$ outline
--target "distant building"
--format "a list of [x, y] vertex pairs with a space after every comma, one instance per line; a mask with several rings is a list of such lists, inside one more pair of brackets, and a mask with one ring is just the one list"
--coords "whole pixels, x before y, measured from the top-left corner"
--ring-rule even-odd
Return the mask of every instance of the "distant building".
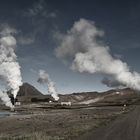
[[64, 106], [64, 105], [67, 106], [71, 106], [71, 102], [61, 102], [61, 105]]
[[16, 107], [17, 106], [20, 106], [21, 104], [21, 102], [15, 102]]
[[116, 94], [120, 94], [119, 90], [118, 92], [117, 90]]

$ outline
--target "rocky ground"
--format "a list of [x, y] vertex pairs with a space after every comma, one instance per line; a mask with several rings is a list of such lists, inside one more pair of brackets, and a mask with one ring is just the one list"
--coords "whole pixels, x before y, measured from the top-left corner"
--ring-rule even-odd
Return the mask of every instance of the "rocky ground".
[[50, 105], [41, 105], [31, 104], [33, 105], [29, 105], [21, 106], [17, 108], [16, 109], [17, 114], [15, 115], [8, 116], [0, 119], [0, 139], [10, 139], [8, 140], [16, 139], [21, 140], [19, 139], [30, 140], [72, 140], [80, 138], [80, 136], [84, 135], [88, 132], [92, 132], [100, 127], [105, 126], [116, 119], [119, 116], [130, 111], [133, 107], [128, 107], [124, 108], [123, 106], [114, 106], [98, 107], [86, 106], [81, 108], [76, 106], [76, 107], [73, 106], [68, 108], [68, 107], [59, 108], [53, 105], [53, 107], [50, 107]]
[[[0, 117], [0, 135], [0, 140], [92, 140], [94, 137], [94, 140], [132, 140], [128, 139], [134, 137], [137, 140], [139, 140], [139, 136], [138, 134], [140, 125], [139, 124], [139, 109], [136, 107], [140, 105], [140, 96], [139, 92], [128, 88], [111, 90], [101, 93], [95, 92], [75, 93], [67, 95], [59, 95], [60, 99], [58, 102], [55, 102], [50, 95], [44, 95], [31, 85], [25, 82], [21, 87], [16, 100], [22, 104], [16, 107], [14, 113], [9, 113], [12, 115], [6, 115], [5, 117]], [[71, 102], [72, 106], [61, 106], [61, 102]], [[1, 103], [0, 110], [3, 111], [11, 111], [2, 104]], [[129, 133], [131, 130], [133, 133]], [[130, 138], [130, 134], [133, 136]], [[2, 115], [0, 111], [0, 116]], [[123, 138], [126, 136], [126, 139]]]
[[114, 121], [106, 126], [98, 128], [96, 131], [94, 131], [88, 132], [77, 139], [82, 140], [139, 140], [140, 138], [140, 106], [138, 105], [136, 106], [135, 106], [133, 110], [130, 112], [126, 114], [120, 116]]

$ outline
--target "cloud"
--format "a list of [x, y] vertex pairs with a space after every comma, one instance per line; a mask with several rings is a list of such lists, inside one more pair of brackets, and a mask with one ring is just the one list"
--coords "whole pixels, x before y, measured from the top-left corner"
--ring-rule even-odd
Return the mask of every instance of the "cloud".
[[[57, 16], [55, 11], [51, 11], [47, 5], [45, 0], [39, 0], [34, 3], [28, 8], [23, 11], [22, 15], [23, 19], [27, 21], [26, 23], [20, 32], [20, 33], [18, 37], [18, 43], [22, 45], [29, 45], [41, 40], [43, 40], [39, 37], [45, 34], [49, 34], [52, 26], [54, 26], [54, 20]], [[27, 26], [27, 30], [26, 28]]]
[[[103, 36], [104, 32], [100, 30], [100, 31], [94, 26], [94, 22], [92, 21], [87, 21], [81, 18], [79, 22], [75, 22], [73, 26], [74, 27], [69, 30], [68, 30], [66, 34], [62, 34], [58, 32], [55, 35], [55, 36], [58, 40], [60, 42], [60, 46], [55, 49], [55, 52], [56, 56], [61, 58], [68, 57], [74, 57], [77, 52], [84, 52], [88, 51], [89, 45], [87, 41], [85, 40], [92, 42], [92, 39], [96, 39], [96, 36]], [[95, 43], [94, 45], [96, 45]]]
[[22, 45], [29, 45], [34, 43], [35, 41], [35, 36], [33, 35], [31, 36], [20, 36], [18, 39], [18, 43]]
[[17, 44], [28, 45], [34, 43], [35, 39], [35, 35], [32, 33], [31, 33], [27, 35], [23, 35], [23, 33], [15, 28], [12, 27], [5, 23], [3, 24], [1, 24], [0, 27], [0, 36], [7, 36], [11, 35], [12, 36], [16, 36], [17, 40], [16, 39], [16, 44], [19, 43]]
[[33, 74], [37, 74], [37, 71], [35, 69], [31, 68], [30, 67], [30, 72], [35, 73]]
[[74, 23], [73, 27], [64, 34], [60, 33], [59, 38], [59, 44], [55, 51], [56, 56], [62, 59], [66, 59], [66, 58], [70, 57], [72, 61], [71, 64], [71, 69], [74, 70], [81, 72], [87, 72], [92, 74], [97, 73], [106, 74], [111, 76], [117, 81], [122, 84], [127, 86], [128, 87], [138, 90], [140, 90], [140, 74], [136, 72], [131, 72], [127, 64], [128, 63], [123, 62], [119, 59], [115, 58], [111, 55], [109, 46], [106, 46], [106, 45], [102, 43], [101, 39], [105, 33], [101, 30], [100, 30], [96, 27], [94, 22], [89, 20], [84, 19], [80, 19], [80, 20]]
[[2, 36], [13, 35], [18, 33], [18, 31], [14, 28], [10, 27], [8, 24], [4, 23], [5, 24], [1, 24], [0, 27], [0, 35]]
[[46, 18], [56, 18], [56, 16], [57, 16], [55, 12], [50, 12], [47, 7], [46, 2], [44, 0], [40, 0], [39, 2], [34, 3], [32, 7], [28, 9], [25, 13], [26, 16], [33, 17], [40, 16]]

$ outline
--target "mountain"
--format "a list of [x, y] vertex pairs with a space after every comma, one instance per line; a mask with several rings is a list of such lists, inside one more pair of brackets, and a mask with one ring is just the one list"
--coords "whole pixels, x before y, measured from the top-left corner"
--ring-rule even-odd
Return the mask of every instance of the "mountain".
[[[122, 89], [115, 89], [104, 92], [89, 92], [75, 93], [63, 95], [59, 94], [60, 100], [57, 102], [67, 102], [69, 101], [76, 104], [91, 104], [102, 105], [106, 105], [111, 104], [109, 105], [124, 104], [130, 104], [136, 102], [140, 102], [140, 92], [133, 90], [129, 88], [126, 88]], [[17, 96], [18, 101], [29, 103], [32, 102], [49, 102], [51, 99], [53, 102], [53, 98], [49, 95], [44, 95], [38, 90], [33, 86], [28, 83], [24, 83], [20, 88], [20, 89]]]
[[59, 95], [60, 99], [60, 101], [69, 101], [73, 103], [76, 103], [88, 100], [93, 99], [99, 96], [99, 93], [97, 92], [84, 92], [80, 93], [75, 93], [63, 95]]
[[23, 84], [20, 88], [19, 92], [18, 92], [17, 96], [40, 96], [44, 95], [33, 86], [28, 83], [23, 83]]
[[23, 103], [25, 103], [36, 102], [40, 100], [41, 101], [49, 101], [50, 99], [51, 98], [47, 95], [44, 95], [38, 90], [33, 86], [31, 84], [27, 83], [23, 83], [23, 85], [21, 86], [19, 91], [17, 95], [17, 100]]
[[99, 102], [95, 104], [97, 104], [112, 105], [117, 105], [128, 104], [132, 104], [138, 102], [140, 98], [140, 92], [129, 88], [126, 88], [122, 89], [118, 89], [110, 90], [105, 92], [99, 93], [101, 94], [100, 98], [101, 100], [97, 101]]
[[83, 104], [87, 104], [88, 106], [88, 104], [105, 105], [118, 105], [127, 104], [131, 104], [135, 102], [138, 102], [140, 99], [140, 92], [133, 90], [129, 88], [126, 88], [122, 89], [115, 89], [104, 92], [91, 92], [75, 93], [67, 95], [60, 95], [60, 101], [71, 101], [72, 103]]

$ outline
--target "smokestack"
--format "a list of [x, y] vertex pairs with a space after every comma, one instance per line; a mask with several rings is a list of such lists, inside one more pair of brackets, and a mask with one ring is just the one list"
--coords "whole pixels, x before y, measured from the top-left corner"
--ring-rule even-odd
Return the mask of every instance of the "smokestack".
[[59, 99], [57, 91], [54, 83], [50, 78], [50, 77], [47, 72], [43, 70], [39, 70], [39, 77], [38, 81], [40, 84], [44, 84], [47, 83], [48, 89], [48, 93], [50, 93], [52, 97], [53, 97], [55, 101], [58, 101]]
[[[0, 80], [4, 83], [5, 87], [5, 89], [11, 90], [11, 94], [13, 94], [13, 97], [16, 98], [17, 94], [17, 93], [19, 90], [19, 86], [23, 85], [22, 84], [22, 79], [20, 70], [20, 66], [18, 62], [17, 61], [17, 57], [15, 53], [16, 44], [16, 40], [13, 34], [17, 33], [16, 32], [16, 30], [9, 27], [9, 26], [6, 25], [0, 29]], [[5, 104], [5, 105], [10, 107], [11, 108], [13, 107], [10, 102], [10, 100], [6, 92], [5, 93], [1, 92], [0, 91], [0, 96], [1, 98]]]
[[87, 72], [92, 74], [97, 73], [105, 74], [111, 76], [117, 81], [123, 85], [127, 85], [126, 86], [136, 90], [140, 90], [140, 74], [136, 72], [131, 72], [127, 64], [119, 59], [114, 58], [110, 53], [110, 51], [109, 46], [107, 46], [100, 41], [99, 40], [104, 34], [104, 32], [100, 30], [96, 27], [94, 22], [89, 20], [84, 19], [80, 19], [80, 20], [74, 23], [73, 27], [69, 30], [68, 30], [66, 34], [57, 33], [56, 36], [59, 40], [59, 45], [55, 50], [55, 52], [56, 56], [64, 60], [66, 60], [66, 58], [72, 58], [68, 60], [72, 60], [71, 65], [71, 69], [74, 70], [81, 72]]

